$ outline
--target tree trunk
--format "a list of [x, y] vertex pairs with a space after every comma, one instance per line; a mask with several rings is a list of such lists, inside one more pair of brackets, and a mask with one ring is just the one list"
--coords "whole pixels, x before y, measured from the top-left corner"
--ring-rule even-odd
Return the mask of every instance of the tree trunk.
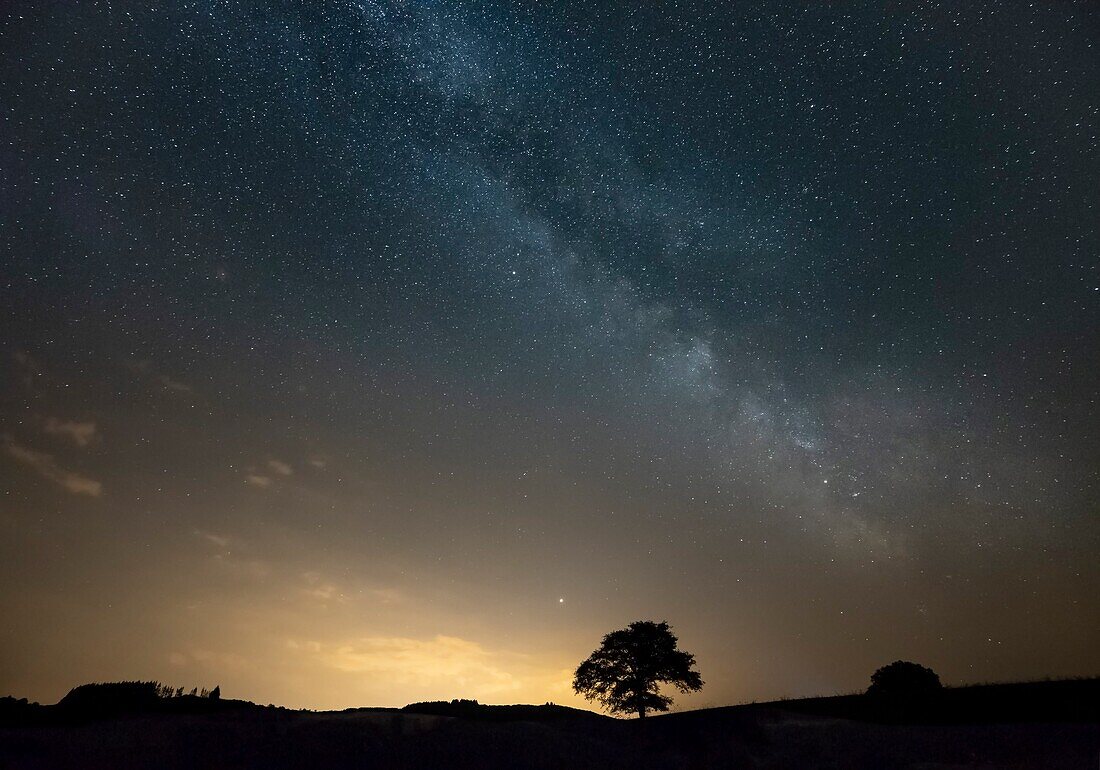
[[638, 710], [638, 714], [640, 719], [644, 719], [646, 714], [646, 710], [644, 706], [639, 706]]

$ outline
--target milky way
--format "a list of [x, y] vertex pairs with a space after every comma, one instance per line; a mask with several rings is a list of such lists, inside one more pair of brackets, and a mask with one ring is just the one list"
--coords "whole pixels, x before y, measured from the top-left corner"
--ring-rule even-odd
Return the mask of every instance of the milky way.
[[669, 619], [709, 684], [688, 706], [858, 689], [877, 666], [900, 657], [923, 661], [950, 682], [1096, 673], [1100, 666], [1097, 390], [1100, 15], [1091, 3], [922, 3], [904, 7], [722, 4], [341, 2], [235, 4], [208, 0], [147, 7], [125, 2], [25, 3], [0, 15], [1, 477], [0, 691], [52, 700], [80, 681], [145, 677], [296, 706], [394, 705], [431, 697], [572, 702], [568, 674], [605, 632], [639, 618]]

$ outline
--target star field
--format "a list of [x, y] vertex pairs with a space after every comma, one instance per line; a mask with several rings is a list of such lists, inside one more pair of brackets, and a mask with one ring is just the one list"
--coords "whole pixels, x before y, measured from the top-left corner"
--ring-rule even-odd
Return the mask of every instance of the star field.
[[952, 683], [1097, 671], [1097, 370], [1100, 132], [1099, 16], [1091, 3], [744, 4], [339, 2], [238, 4], [205, 0], [148, 7], [128, 2], [28, 3], [0, 14], [0, 440], [0, 613], [15, 622], [0, 637], [0, 690], [50, 700], [81, 681], [139, 677], [215, 684], [244, 697], [303, 706], [397, 705], [426, 698], [572, 702], [567, 674], [604, 632], [639, 618], [669, 619], [709, 683], [688, 705], [854, 690], [890, 659], [919, 659]]

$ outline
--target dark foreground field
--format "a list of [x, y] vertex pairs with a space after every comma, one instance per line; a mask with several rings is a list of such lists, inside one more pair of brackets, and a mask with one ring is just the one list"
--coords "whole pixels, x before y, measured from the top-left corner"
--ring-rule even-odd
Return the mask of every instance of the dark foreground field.
[[627, 721], [556, 707], [419, 707], [416, 711], [367, 709], [338, 712], [295, 712], [225, 700], [203, 714], [183, 704], [159, 713], [101, 716], [45, 711], [9, 716], [0, 730], [0, 768], [313, 768], [336, 767], [377, 768], [704, 768], [1095, 768], [1100, 758], [1100, 724], [1097, 719], [1097, 680], [949, 689], [937, 703], [897, 707], [854, 696], [719, 708]]

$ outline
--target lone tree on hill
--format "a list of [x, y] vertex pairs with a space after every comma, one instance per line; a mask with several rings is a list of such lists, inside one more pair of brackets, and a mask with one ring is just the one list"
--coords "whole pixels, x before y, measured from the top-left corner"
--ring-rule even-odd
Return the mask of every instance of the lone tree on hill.
[[636, 621], [627, 628], [606, 634], [600, 646], [575, 671], [573, 690], [587, 699], [599, 701], [611, 714], [637, 713], [643, 719], [648, 711], [666, 712], [673, 698], [660, 694], [659, 684], [670, 684], [683, 693], [701, 690], [703, 683], [700, 674], [691, 668], [695, 665], [694, 655], [677, 649], [677, 639], [666, 622]]
[[942, 686], [938, 675], [931, 669], [912, 662], [898, 660], [875, 671], [871, 678], [871, 684], [867, 692], [871, 694], [895, 696], [907, 696], [928, 694], [940, 690]]

